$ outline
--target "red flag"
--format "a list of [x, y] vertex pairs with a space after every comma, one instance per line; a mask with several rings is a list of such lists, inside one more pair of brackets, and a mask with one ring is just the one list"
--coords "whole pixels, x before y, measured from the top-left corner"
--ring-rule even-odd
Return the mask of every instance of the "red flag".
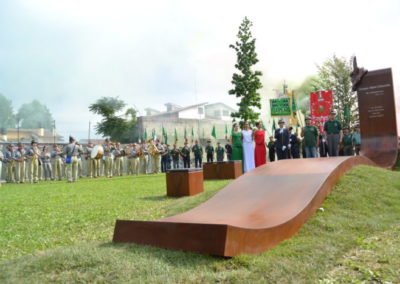
[[319, 91], [310, 93], [310, 115], [312, 119], [312, 124], [319, 127], [320, 132], [323, 132], [323, 127], [325, 122], [329, 119], [330, 113], [333, 109], [333, 94], [331, 89], [327, 91]]

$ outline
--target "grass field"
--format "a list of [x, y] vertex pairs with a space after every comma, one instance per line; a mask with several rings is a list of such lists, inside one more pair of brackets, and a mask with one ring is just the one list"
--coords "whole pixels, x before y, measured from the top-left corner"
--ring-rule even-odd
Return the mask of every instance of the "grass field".
[[72, 282], [135, 283], [146, 282], [157, 283], [220, 282], [249, 283], [258, 282], [283, 283], [385, 282], [400, 283], [400, 173], [360, 165], [342, 178], [323, 205], [324, 211], [316, 213], [297, 235], [261, 255], [244, 255], [231, 259], [226, 259], [204, 255], [165, 250], [143, 246], [110, 243], [116, 218], [127, 219], [150, 220], [186, 211], [209, 198], [229, 181], [214, 181], [205, 183], [206, 193], [197, 196], [177, 199], [165, 197], [165, 177], [160, 175], [91, 180], [84, 179], [74, 184], [60, 182], [42, 183], [35, 185], [6, 185], [0, 188], [0, 283], [65, 283]]

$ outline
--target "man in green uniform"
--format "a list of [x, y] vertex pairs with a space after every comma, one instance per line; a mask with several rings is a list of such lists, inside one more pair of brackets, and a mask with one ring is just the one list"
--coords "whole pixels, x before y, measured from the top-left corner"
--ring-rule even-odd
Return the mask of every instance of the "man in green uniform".
[[187, 141], [185, 141], [184, 146], [181, 150], [181, 154], [183, 159], [184, 168], [190, 168], [190, 149]]
[[217, 162], [222, 162], [224, 159], [225, 153], [225, 149], [222, 147], [220, 142], [218, 142], [217, 145], [215, 152], [216, 151], [217, 158]]
[[325, 122], [324, 127], [324, 129], [328, 145], [328, 152], [330, 157], [337, 156], [338, 156], [338, 150], [339, 144], [341, 141], [342, 132], [342, 128], [341, 123], [337, 120], [335, 119], [336, 113], [335, 111], [331, 111], [329, 120]]
[[192, 150], [193, 154], [194, 152], [195, 163], [195, 167], [198, 168], [198, 167], [200, 168], [202, 167], [202, 163], [203, 151], [202, 146], [198, 144], [198, 140], [195, 140], [195, 145], [193, 145]]
[[174, 143], [173, 148], [170, 152], [170, 154], [172, 158], [173, 163], [173, 167], [174, 169], [178, 169], [179, 167], [179, 159], [180, 153], [179, 148], [178, 150], [176, 143], [175, 145]]
[[305, 121], [306, 125], [306, 126], [302, 128], [301, 135], [301, 137], [304, 137], [303, 141], [306, 157], [307, 158], [316, 158], [317, 156], [317, 152], [316, 148], [319, 143], [319, 139], [318, 130], [316, 126], [311, 125], [311, 118], [307, 117]]
[[211, 144], [211, 142], [209, 139], [207, 142], [207, 145], [205, 149], [207, 157], [207, 162], [213, 162], [214, 154], [214, 148]]
[[343, 129], [343, 142], [342, 140], [343, 146], [343, 152], [344, 156], [353, 156], [354, 154], [353, 146], [354, 148], [353, 141], [353, 136], [351, 132], [350, 134], [349, 127], [348, 129], [347, 127]]
[[355, 149], [356, 156], [360, 154], [361, 146], [361, 138], [360, 127], [358, 124], [355, 128], [355, 132], [353, 134], [353, 141]]

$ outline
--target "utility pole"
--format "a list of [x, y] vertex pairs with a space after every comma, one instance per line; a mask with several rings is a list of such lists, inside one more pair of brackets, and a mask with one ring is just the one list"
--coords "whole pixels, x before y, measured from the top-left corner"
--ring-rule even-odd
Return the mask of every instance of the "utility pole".
[[90, 142], [90, 137], [91, 125], [91, 121], [89, 121], [88, 137], [88, 145]]
[[54, 119], [53, 121], [53, 134], [54, 146], [56, 143], [56, 124]]

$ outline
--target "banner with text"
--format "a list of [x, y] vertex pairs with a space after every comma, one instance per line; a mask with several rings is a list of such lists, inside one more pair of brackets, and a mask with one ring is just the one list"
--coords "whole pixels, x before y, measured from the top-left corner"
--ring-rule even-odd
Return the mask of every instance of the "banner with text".
[[271, 116], [290, 116], [291, 114], [291, 109], [290, 98], [280, 98], [276, 99], [272, 99], [270, 100]]
[[323, 127], [325, 122], [329, 119], [330, 111], [333, 110], [333, 94], [331, 89], [327, 91], [323, 90], [322, 91], [312, 92], [310, 94], [310, 115], [312, 120], [312, 124], [317, 126], [322, 133], [323, 131]]

